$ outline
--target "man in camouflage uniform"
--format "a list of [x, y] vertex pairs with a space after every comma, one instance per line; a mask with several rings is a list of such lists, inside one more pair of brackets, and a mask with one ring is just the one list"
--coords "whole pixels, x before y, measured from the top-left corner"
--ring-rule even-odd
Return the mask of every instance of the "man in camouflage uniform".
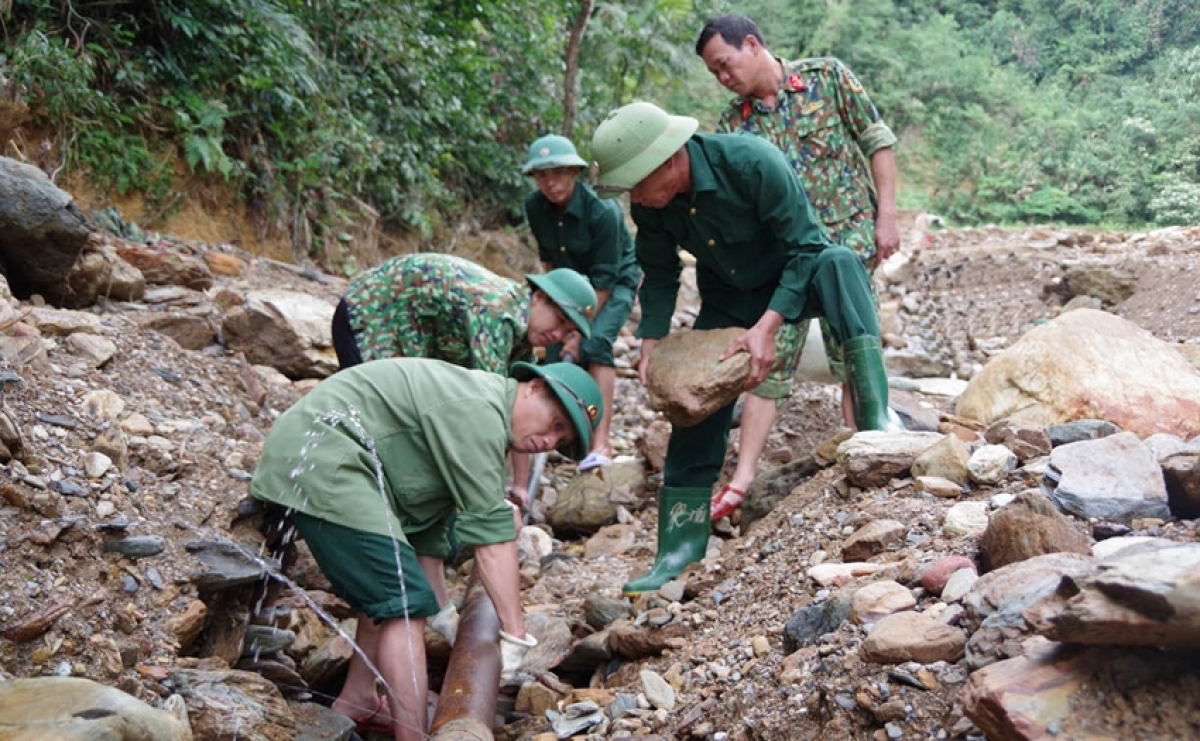
[[[568, 341], [571, 334], [589, 337], [597, 303], [595, 293], [587, 279], [571, 269], [558, 269], [545, 274], [527, 275], [524, 283], [501, 277], [468, 260], [446, 254], [422, 253], [393, 257], [353, 278], [333, 314], [332, 334], [341, 369], [367, 361], [395, 357], [434, 358], [467, 368], [507, 375], [513, 362], [534, 360], [534, 349]], [[519, 455], [513, 457], [513, 498], [526, 505], [529, 458]]]
[[[771, 55], [756, 24], [744, 15], [730, 14], [711, 19], [700, 32], [695, 49], [720, 84], [739, 96], [725, 109], [717, 125], [717, 132], [748, 131], [769, 140], [784, 153], [803, 185], [813, 209], [833, 240], [852, 249], [869, 272], [897, 251], [900, 241], [895, 202], [895, 137], [850, 69], [835, 58], [811, 58], [789, 62]], [[843, 382], [842, 411], [847, 426], [855, 427], [840, 349], [833, 340], [826, 320], [820, 320], [831, 372]], [[799, 333], [798, 343], [802, 349], [808, 325], [801, 324], [786, 330]], [[754, 471], [741, 472], [753, 479]]]

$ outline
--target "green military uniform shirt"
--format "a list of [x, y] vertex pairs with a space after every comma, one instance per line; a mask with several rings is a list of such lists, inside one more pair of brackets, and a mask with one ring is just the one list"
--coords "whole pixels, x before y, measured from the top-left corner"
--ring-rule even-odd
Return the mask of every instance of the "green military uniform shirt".
[[610, 291], [617, 285], [636, 288], [641, 276], [634, 253], [633, 242], [625, 223], [620, 205], [615, 201], [600, 199], [586, 182], [577, 181], [571, 199], [562, 213], [538, 190], [526, 197], [525, 208], [527, 220], [537, 243], [540, 260], [557, 268], [570, 268], [587, 277], [596, 291]]
[[506, 455], [511, 439], [512, 410], [518, 382], [494, 373], [464, 369], [436, 360], [394, 357], [348, 368], [323, 381], [277, 419], [268, 436], [251, 483], [251, 495], [343, 526], [408, 542], [418, 554], [442, 557], [450, 551], [446, 535], [450, 516], [456, 512], [455, 537], [464, 544], [479, 545], [510, 541], [516, 537], [512, 511], [504, 500]]
[[350, 323], [364, 361], [393, 357], [436, 358], [461, 366], [505, 374], [514, 361], [533, 361], [533, 349], [527, 339], [531, 291], [524, 285], [497, 275], [468, 260], [445, 254], [417, 254], [394, 257], [352, 279], [344, 295]]
[[[833, 246], [810, 209], [799, 182], [778, 149], [757, 136], [738, 134], [696, 134], [685, 144], [690, 161], [691, 195], [679, 195], [660, 210], [634, 204], [630, 210], [637, 227], [636, 254], [646, 276], [639, 295], [643, 314], [636, 336], [659, 339], [669, 333], [682, 268], [677, 245], [695, 255], [697, 283], [702, 301], [720, 306], [725, 314], [740, 317], [750, 327], [769, 307], [793, 322], [801, 316], [807, 300], [811, 269], [809, 258]], [[769, 304], [763, 305], [754, 296], [768, 291]]]
[[[779, 148], [801, 181], [815, 214], [831, 233], [832, 238], [850, 248], [866, 262], [875, 254], [873, 223], [877, 208], [876, 195], [868, 160], [879, 149], [895, 146], [897, 140], [856, 77], [842, 62], [834, 58], [813, 58], [788, 62], [780, 59], [784, 72], [773, 109], [757, 99], [738, 97], [724, 110], [717, 126], [717, 132], [744, 131], [763, 137]], [[873, 227], [864, 234], [857, 233], [867, 224]]]

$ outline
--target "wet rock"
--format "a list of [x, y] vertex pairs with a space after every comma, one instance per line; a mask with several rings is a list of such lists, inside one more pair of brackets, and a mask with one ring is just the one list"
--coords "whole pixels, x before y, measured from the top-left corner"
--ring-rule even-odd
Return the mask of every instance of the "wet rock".
[[605, 721], [605, 716], [601, 708], [595, 702], [588, 701], [569, 705], [560, 713], [553, 710], [547, 710], [546, 715], [559, 739], [566, 739], [577, 735], [588, 729], [601, 724]]
[[215, 739], [228, 737], [231, 729], [237, 729], [238, 741], [292, 741], [297, 731], [295, 719], [277, 688], [265, 678], [256, 673], [234, 670], [173, 668], [169, 672], [169, 678], [185, 701], [196, 739]]
[[191, 541], [184, 544], [186, 549], [198, 559], [205, 570], [191, 574], [190, 580], [201, 590], [218, 591], [232, 587], [254, 582], [266, 576], [268, 564], [255, 556], [243, 547], [228, 541]]
[[156, 709], [120, 690], [87, 679], [71, 677], [40, 677], [0, 682], [0, 724], [7, 739], [54, 739], [62, 741], [192, 741], [193, 737], [186, 708], [179, 697], [174, 696], [166, 702], [166, 709]]
[[283, 630], [263, 625], [251, 625], [247, 629], [242, 655], [244, 657], [249, 657], [272, 654], [278, 651], [283, 651], [292, 645], [296, 638], [296, 634], [289, 630]]

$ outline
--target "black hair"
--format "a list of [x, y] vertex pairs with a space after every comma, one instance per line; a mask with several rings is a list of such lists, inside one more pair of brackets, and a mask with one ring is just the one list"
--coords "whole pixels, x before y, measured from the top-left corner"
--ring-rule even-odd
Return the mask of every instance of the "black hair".
[[703, 50], [712, 37], [719, 34], [725, 42], [734, 48], [741, 50], [745, 37], [753, 36], [762, 46], [766, 46], [764, 38], [758, 26], [750, 18], [741, 14], [735, 13], [720, 16], [709, 20], [702, 29], [696, 42], [695, 51], [698, 56], [703, 56]]

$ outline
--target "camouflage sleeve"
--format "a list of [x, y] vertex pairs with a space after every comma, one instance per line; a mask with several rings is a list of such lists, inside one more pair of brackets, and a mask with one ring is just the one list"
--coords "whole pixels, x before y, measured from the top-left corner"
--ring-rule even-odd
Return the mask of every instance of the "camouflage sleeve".
[[508, 371], [510, 356], [519, 338], [514, 337], [513, 329], [503, 316], [486, 311], [472, 312], [468, 320], [470, 335], [470, 353], [472, 360], [471, 368], [506, 375]]
[[715, 133], [729, 133], [738, 130], [739, 124], [738, 108], [735, 105], [731, 104], [725, 107], [717, 121], [715, 128]]
[[834, 86], [837, 91], [837, 102], [839, 114], [844, 124], [853, 135], [864, 156], [868, 158], [878, 150], [887, 147], [893, 147], [897, 142], [897, 138], [881, 117], [866, 91], [852, 71], [841, 62], [837, 60], [831, 71], [834, 76]]

